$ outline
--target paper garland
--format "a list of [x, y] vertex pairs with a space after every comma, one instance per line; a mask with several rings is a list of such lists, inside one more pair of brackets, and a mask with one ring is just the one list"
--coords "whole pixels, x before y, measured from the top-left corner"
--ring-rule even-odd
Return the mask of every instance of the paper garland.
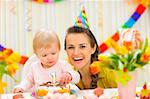
[[39, 3], [49, 3], [63, 1], [61, 0], [31, 0], [36, 2]]
[[129, 19], [122, 27], [123, 28], [131, 28], [140, 17], [143, 13], [145, 11], [146, 7], [141, 4], [139, 5], [138, 6], [136, 10]]
[[143, 0], [140, 2], [142, 3], [138, 5], [135, 11], [131, 16], [122, 26], [118, 31], [107, 40], [101, 44], [99, 47], [99, 53], [103, 53], [104, 52], [108, 49], [109, 49], [110, 45], [109, 47], [109, 41], [108, 40], [111, 39], [117, 42], [119, 40], [120, 36], [119, 34], [120, 30], [122, 30], [128, 28], [132, 28], [133, 26], [141, 16], [144, 12], [146, 8], [150, 3], [150, 0], [148, 3], [147, 1], [149, 0], [145, 1], [147, 0]]
[[9, 9], [12, 14], [16, 14], [16, 6], [14, 2], [15, 1], [11, 1], [9, 5]]
[[25, 22], [25, 28], [26, 32], [31, 32], [32, 30], [32, 7], [31, 3], [29, 3], [27, 2], [25, 6], [25, 10], [24, 13], [25, 19], [24, 24]]
[[[2, 52], [6, 50], [8, 50], [8, 52], [9, 56], [14, 53], [12, 49], [8, 49], [4, 47], [0, 44], [0, 52]], [[28, 59], [29, 58], [25, 56], [21, 56], [19, 63], [20, 64], [25, 64], [25, 63]], [[16, 58], [15, 55], [14, 57]]]

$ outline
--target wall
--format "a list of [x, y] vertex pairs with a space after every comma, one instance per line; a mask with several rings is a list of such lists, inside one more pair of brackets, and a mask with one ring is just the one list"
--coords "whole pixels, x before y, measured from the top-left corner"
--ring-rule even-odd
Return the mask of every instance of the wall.
[[[0, 3], [0, 44], [7, 48], [12, 48], [14, 51], [27, 56], [31, 56], [33, 52], [32, 49], [32, 39], [36, 31], [41, 28], [47, 28], [56, 31], [61, 41], [62, 49], [60, 55], [61, 58], [66, 58], [66, 54], [63, 48], [65, 34], [68, 27], [74, 25], [75, 19], [79, 14], [81, 5], [84, 5], [87, 15], [90, 27], [98, 42], [100, 44], [104, 41], [111, 35], [117, 31], [119, 27], [123, 25], [125, 21], [127, 21], [131, 14], [135, 11], [137, 4], [134, 4], [128, 3], [122, 0], [85, 0], [87, 1], [81, 0], [64, 0], [60, 2], [53, 3], [47, 4], [40, 4], [33, 2], [29, 0], [1, 0]], [[147, 37], [146, 36], [150, 38], [150, 9], [149, 9], [145, 11], [145, 12], [138, 21], [135, 25], [134, 28], [136, 28], [141, 32], [143, 37]], [[16, 83], [11, 79], [8, 77], [4, 77], [5, 81], [9, 82], [8, 86], [11, 86], [5, 90], [7, 91], [5, 92], [10, 92], [12, 88]], [[144, 74], [140, 72], [140, 77], [141, 76], [145, 75], [144, 80], [145, 81], [149, 80], [148, 75], [150, 78], [150, 72], [148, 72], [144, 70]], [[16, 78], [20, 81], [21, 75], [20, 77], [22, 65], [21, 67], [20, 65], [20, 71], [17, 73]], [[150, 67], [146, 67], [147, 70]], [[143, 80], [142, 76], [140, 80]], [[139, 82], [142, 83], [141, 81]]]

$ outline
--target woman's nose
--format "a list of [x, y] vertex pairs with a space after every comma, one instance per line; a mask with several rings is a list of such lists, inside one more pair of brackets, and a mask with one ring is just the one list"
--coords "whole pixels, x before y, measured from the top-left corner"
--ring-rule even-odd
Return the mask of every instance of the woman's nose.
[[74, 51], [74, 55], [75, 55], [79, 54], [80, 50], [77, 48], [75, 48]]

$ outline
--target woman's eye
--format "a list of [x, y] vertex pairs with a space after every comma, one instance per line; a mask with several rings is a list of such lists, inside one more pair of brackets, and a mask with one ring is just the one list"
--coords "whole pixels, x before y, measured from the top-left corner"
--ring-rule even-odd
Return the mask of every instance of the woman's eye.
[[75, 47], [67, 47], [67, 49], [73, 49]]
[[80, 48], [84, 48], [87, 47], [83, 45], [81, 46], [80, 47]]

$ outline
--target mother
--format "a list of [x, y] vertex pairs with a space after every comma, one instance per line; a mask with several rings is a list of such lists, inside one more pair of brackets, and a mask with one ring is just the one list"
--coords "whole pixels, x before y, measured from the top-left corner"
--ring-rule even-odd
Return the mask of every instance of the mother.
[[101, 70], [100, 74], [98, 74], [92, 75], [89, 68], [93, 61], [97, 61], [98, 59], [98, 45], [96, 40], [93, 34], [90, 30], [91, 29], [75, 26], [68, 28], [67, 33], [65, 39], [65, 49], [67, 53], [69, 61], [78, 71], [80, 73], [81, 79], [79, 83], [76, 85], [81, 89], [88, 89], [100, 87], [103, 88], [110, 88], [118, 86], [116, 85], [114, 73], [108, 69], [104, 68], [101, 68]]

